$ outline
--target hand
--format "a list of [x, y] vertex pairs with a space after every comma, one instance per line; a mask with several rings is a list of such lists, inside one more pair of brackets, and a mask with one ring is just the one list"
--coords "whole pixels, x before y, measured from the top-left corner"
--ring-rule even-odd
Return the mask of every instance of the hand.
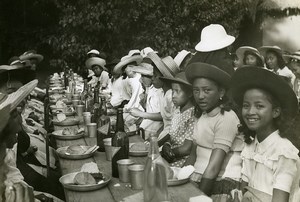
[[5, 193], [6, 201], [9, 202], [34, 202], [34, 199], [33, 188], [25, 183], [26, 182], [22, 181], [18, 183], [16, 183], [6, 189]]
[[175, 158], [175, 154], [173, 152], [171, 148], [171, 145], [169, 143], [165, 143], [162, 148], [162, 150], [161, 154], [164, 159], [169, 163], [172, 163], [173, 162]]
[[138, 117], [142, 117], [142, 113], [144, 113], [142, 111], [136, 108], [134, 108], [130, 110], [130, 114], [133, 116]]
[[32, 154], [36, 152], [38, 149], [36, 146], [30, 146], [27, 151], [28, 154]]

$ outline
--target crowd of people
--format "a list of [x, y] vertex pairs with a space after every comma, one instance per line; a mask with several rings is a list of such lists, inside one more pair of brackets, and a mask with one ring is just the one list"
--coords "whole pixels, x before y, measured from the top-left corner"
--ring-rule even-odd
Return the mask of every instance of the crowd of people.
[[[105, 56], [95, 49], [88, 52], [85, 67], [79, 74], [93, 87], [100, 84], [100, 91], [110, 95], [109, 105], [113, 108], [122, 108], [126, 132], [131, 133], [143, 128], [145, 132], [145, 140], [154, 135], [158, 137], [162, 157], [172, 166], [181, 167], [192, 164], [196, 170], [189, 179], [198, 184], [199, 189], [216, 201], [233, 201], [234, 197], [242, 201], [300, 201], [300, 194], [299, 127], [300, 65], [300, 52], [288, 53], [276, 46], [264, 46], [257, 48], [246, 46], [239, 47], [235, 53], [229, 53], [228, 48], [235, 41], [235, 37], [228, 35], [222, 25], [212, 24], [202, 29], [200, 42], [195, 46], [195, 52], [181, 50], [174, 58], [170, 56], [160, 57], [159, 52], [147, 47], [142, 50], [131, 50], [121, 59], [107, 63]], [[0, 66], [0, 115], [1, 146], [0, 193], [8, 201], [22, 201], [33, 198], [33, 189], [44, 193], [39, 197], [50, 196], [58, 200], [64, 200], [63, 190], [58, 181], [60, 175], [55, 150], [52, 149], [51, 161], [51, 175], [47, 176], [45, 170], [45, 136], [47, 132], [43, 127], [43, 99], [45, 90], [36, 87], [35, 72], [36, 66], [44, 57], [33, 51], [29, 51], [18, 57], [13, 57], [8, 64]], [[24, 98], [31, 94], [30, 100]]]

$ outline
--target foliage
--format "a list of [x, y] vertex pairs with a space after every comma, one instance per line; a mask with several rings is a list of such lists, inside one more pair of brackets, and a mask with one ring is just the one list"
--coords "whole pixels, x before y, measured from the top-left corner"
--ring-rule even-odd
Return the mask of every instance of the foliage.
[[46, 44], [51, 48], [53, 55], [53, 59], [59, 59], [60, 65], [67, 64], [73, 68], [83, 67], [86, 56], [86, 52], [93, 48], [106, 53], [110, 57], [107, 59], [119, 58], [126, 54], [132, 49], [142, 49], [149, 46], [158, 51], [161, 56], [170, 55], [174, 57], [179, 50], [186, 49], [193, 50], [195, 46], [200, 39], [200, 34], [203, 27], [212, 23], [221, 23], [229, 33], [238, 37], [240, 23], [244, 15], [247, 12], [242, 0], [178, 0], [174, 1], [160, 0], [153, 0], [149, 1], [139, 0], [62, 0], [31, 0], [39, 3], [45, 3], [55, 5], [57, 18], [56, 26], [43, 32], [38, 32], [37, 37], [35, 39], [37, 44]]

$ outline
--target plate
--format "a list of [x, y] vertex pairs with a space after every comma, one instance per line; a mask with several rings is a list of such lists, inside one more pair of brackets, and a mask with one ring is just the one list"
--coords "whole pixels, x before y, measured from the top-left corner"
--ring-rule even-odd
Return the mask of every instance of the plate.
[[73, 172], [75, 173], [70, 173], [63, 176], [59, 179], [60, 182], [66, 190], [67, 189], [74, 191], [81, 191], [81, 192], [97, 190], [107, 185], [111, 179], [112, 178], [108, 175], [104, 173], [102, 173], [103, 177], [104, 177], [104, 181], [98, 184], [94, 185], [77, 185], [73, 184], [73, 179], [74, 181], [75, 175], [79, 172]]
[[55, 119], [53, 119], [53, 124], [59, 126], [69, 126], [78, 125], [79, 123], [79, 119], [71, 117], [67, 117], [65, 120], [60, 122], [60, 120], [59, 122], [55, 116]]
[[[67, 151], [68, 146], [59, 148], [56, 150], [59, 155], [61, 158], [74, 160], [85, 159], [93, 156], [93, 155], [96, 151], [96, 150], [93, 152], [85, 154], [75, 154], [77, 155], [70, 154], [66, 154], [66, 149]], [[89, 148], [91, 148], [91, 146], [80, 146], [86, 150]]]
[[179, 179], [181, 180], [175, 179], [171, 179], [167, 181], [169, 187], [170, 186], [176, 186], [184, 184], [188, 182], [189, 182], [189, 178], [184, 178], [186, 179]]
[[148, 154], [148, 150], [134, 151], [131, 150], [131, 147], [136, 143], [131, 143], [129, 149], [129, 155], [132, 156], [138, 157], [147, 156]]
[[55, 130], [57, 131], [53, 131], [52, 134], [55, 138], [63, 140], [73, 140], [78, 139], [84, 136], [84, 135], [85, 134], [81, 133], [74, 135], [62, 135], [62, 131], [64, 130]]

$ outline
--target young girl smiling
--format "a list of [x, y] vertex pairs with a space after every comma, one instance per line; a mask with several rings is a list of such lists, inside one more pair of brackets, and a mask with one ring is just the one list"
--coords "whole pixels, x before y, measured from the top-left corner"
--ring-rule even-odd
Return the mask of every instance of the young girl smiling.
[[297, 98], [287, 82], [277, 75], [269, 71], [255, 67], [246, 67], [237, 71], [232, 78], [232, 88], [233, 98], [241, 108], [242, 116], [245, 123], [244, 130], [246, 145], [241, 155], [243, 160], [242, 173], [242, 187], [248, 185], [244, 198], [250, 200], [257, 198], [263, 201], [275, 201], [279, 202], [284, 201], [288, 201], [291, 187], [297, 171], [296, 163], [299, 158], [298, 151], [295, 147], [288, 139], [284, 138], [286, 123], [288, 123], [296, 116], [298, 109]]

